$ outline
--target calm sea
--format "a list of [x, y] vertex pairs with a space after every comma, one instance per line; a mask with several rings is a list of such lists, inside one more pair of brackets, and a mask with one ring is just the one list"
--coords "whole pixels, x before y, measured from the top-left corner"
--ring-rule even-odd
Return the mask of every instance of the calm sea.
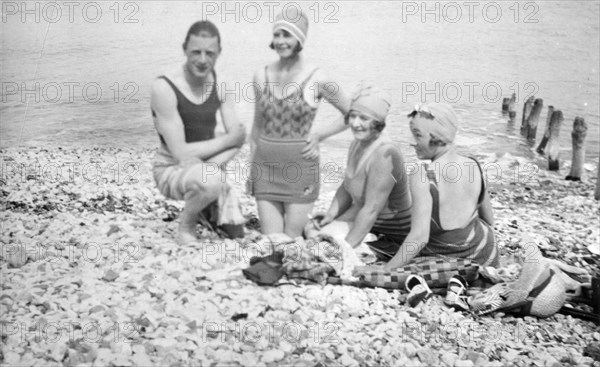
[[[454, 104], [462, 122], [458, 146], [472, 153], [508, 153], [533, 158], [535, 154], [519, 133], [523, 100], [532, 94], [545, 101], [538, 131], [538, 141], [543, 133], [548, 104], [563, 111], [562, 139], [563, 159], [570, 159], [570, 133], [575, 116], [582, 116], [588, 124], [587, 155], [589, 160], [597, 161], [599, 149], [599, 82], [600, 50], [599, 29], [600, 1], [499, 1], [495, 2], [347, 1], [282, 3], [278, 2], [184, 2], [180, 1], [96, 2], [18, 2], [2, 1], [0, 146], [38, 145], [154, 147], [157, 143], [149, 108], [149, 89], [153, 78], [183, 63], [181, 44], [190, 23], [203, 18], [213, 20], [222, 32], [223, 51], [218, 63], [218, 73], [239, 84], [237, 111], [240, 119], [250, 128], [253, 114], [249, 84], [254, 71], [277, 58], [268, 47], [271, 35], [270, 17], [284, 9], [292, 19], [299, 5], [310, 15], [311, 23], [304, 53], [307, 59], [324, 70], [349, 94], [362, 79], [390, 92], [394, 102], [387, 129], [409, 157], [413, 154], [405, 115], [417, 103], [436, 100]], [[322, 147], [332, 159], [343, 159], [352, 136], [347, 132], [328, 140]], [[502, 97], [509, 97], [514, 91], [518, 96], [517, 120], [511, 124], [501, 112]], [[330, 105], [323, 104], [315, 123], [324, 125], [339, 115]]]

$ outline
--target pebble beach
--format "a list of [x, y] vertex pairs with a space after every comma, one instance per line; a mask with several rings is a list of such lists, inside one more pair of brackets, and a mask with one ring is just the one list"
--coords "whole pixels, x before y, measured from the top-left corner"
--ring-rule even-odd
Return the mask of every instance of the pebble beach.
[[[228, 240], [200, 227], [198, 244], [181, 246], [174, 241], [182, 202], [167, 200], [157, 192], [152, 176], [153, 149], [22, 147], [2, 149], [2, 184], [0, 189], [2, 210], [2, 245], [0, 310], [2, 331], [1, 361], [8, 366], [364, 366], [600, 366], [591, 350], [600, 344], [599, 327], [592, 322], [559, 313], [545, 319], [498, 313], [481, 317], [447, 308], [440, 295], [413, 309], [407, 305], [404, 291], [336, 285], [308, 285], [285, 281], [276, 287], [261, 287], [243, 277], [242, 270], [267, 241], [251, 224], [257, 223], [255, 201], [244, 193], [244, 179], [228, 179], [238, 194], [248, 223], [244, 240]], [[597, 162], [586, 163], [583, 182], [564, 181], [569, 162], [563, 162], [559, 172], [550, 172], [518, 156], [492, 154], [477, 158], [490, 167], [499, 167], [502, 174], [490, 181], [489, 188], [496, 219], [495, 232], [503, 254], [503, 272], [519, 274], [519, 251], [524, 243], [535, 242], [547, 258], [554, 258], [595, 273], [600, 262], [599, 202], [594, 199]], [[340, 179], [324, 186], [316, 209], [326, 208]], [[230, 164], [245, 165], [246, 153], [244, 149]], [[566, 306], [591, 312], [591, 306], [573, 303]]]

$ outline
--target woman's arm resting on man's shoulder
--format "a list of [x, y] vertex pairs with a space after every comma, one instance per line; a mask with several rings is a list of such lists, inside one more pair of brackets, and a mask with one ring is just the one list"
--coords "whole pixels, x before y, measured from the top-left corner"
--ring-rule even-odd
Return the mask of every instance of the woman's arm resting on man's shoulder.
[[432, 205], [433, 205], [428, 182], [422, 178], [421, 171], [424, 168], [419, 166], [417, 170], [410, 173], [409, 180], [412, 200], [411, 217], [411, 229], [405, 240], [396, 254], [384, 267], [385, 270], [391, 270], [402, 266], [409, 262], [420, 253], [423, 248], [427, 245], [429, 238]]

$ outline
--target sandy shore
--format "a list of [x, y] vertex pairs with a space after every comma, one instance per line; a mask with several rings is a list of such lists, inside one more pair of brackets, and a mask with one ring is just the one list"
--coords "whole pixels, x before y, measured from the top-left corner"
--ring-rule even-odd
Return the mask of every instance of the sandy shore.
[[[71, 366], [146, 365], [185, 366], [235, 365], [352, 366], [364, 365], [451, 366], [587, 366], [600, 364], [583, 355], [587, 345], [600, 343], [600, 334], [595, 324], [560, 314], [544, 319], [497, 314], [478, 318], [446, 308], [438, 296], [417, 310], [404, 305], [405, 294], [377, 289], [360, 289], [347, 286], [289, 285], [262, 288], [245, 279], [241, 273], [261, 238], [253, 229], [243, 241], [222, 240], [205, 230], [197, 246], [182, 247], [173, 242], [181, 203], [166, 200], [156, 191], [151, 172], [153, 149], [57, 148], [11, 148], [2, 150], [2, 246], [0, 310], [3, 342], [0, 361], [7, 365]], [[590, 246], [599, 246], [599, 203], [593, 199], [596, 161], [588, 164], [584, 182], [576, 183], [562, 180], [569, 170], [564, 166], [559, 174], [538, 170], [520, 157], [482, 157], [489, 175], [499, 167], [501, 174], [491, 178], [490, 189], [496, 218], [495, 231], [507, 265], [524, 242], [536, 242], [547, 256], [596, 272], [600, 258], [589, 251]], [[248, 218], [256, 215], [255, 201], [243, 194], [244, 174], [235, 179], [235, 169], [230, 172]], [[318, 206], [324, 208], [340, 181], [340, 171], [329, 172]], [[243, 154], [231, 164], [244, 167]]]

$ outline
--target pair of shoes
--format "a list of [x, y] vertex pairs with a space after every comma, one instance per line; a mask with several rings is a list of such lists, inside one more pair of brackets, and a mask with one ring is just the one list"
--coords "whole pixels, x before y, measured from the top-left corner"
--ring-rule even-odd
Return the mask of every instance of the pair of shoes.
[[445, 297], [444, 303], [448, 306], [460, 311], [469, 311], [470, 307], [467, 298], [467, 287], [468, 285], [466, 281], [462, 276], [458, 275], [454, 275], [448, 282], [446, 298]]
[[411, 275], [406, 279], [405, 286], [406, 290], [410, 292], [407, 297], [407, 301], [411, 307], [415, 307], [415, 306], [431, 297], [432, 292], [426, 282], [421, 276], [415, 275]]

